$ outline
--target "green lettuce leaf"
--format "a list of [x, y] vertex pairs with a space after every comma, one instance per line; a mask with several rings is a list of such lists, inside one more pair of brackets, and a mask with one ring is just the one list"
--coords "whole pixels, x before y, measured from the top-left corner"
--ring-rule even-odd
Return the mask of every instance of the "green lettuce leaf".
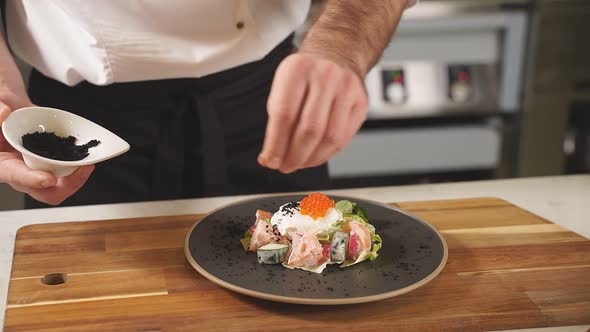
[[249, 231], [246, 231], [242, 239], [240, 239], [240, 241], [245, 251], [248, 251], [250, 246], [251, 240], [253, 233], [251, 230], [247, 230]]
[[368, 254], [368, 256], [369, 260], [373, 261], [374, 260], [378, 257], [378, 251], [381, 249], [382, 245], [382, 240], [380, 236], [377, 234], [373, 233], [371, 234], [372, 242], [372, 246], [371, 250]]
[[343, 214], [349, 214], [353, 213], [354, 207], [357, 205], [347, 200], [340, 200], [342, 201], [338, 201], [335, 205], [336, 209], [337, 209]]
[[347, 200], [342, 200], [337, 202], [335, 207], [344, 215], [356, 215], [368, 222], [368, 216], [366, 210], [355, 203], [351, 202]]
[[364, 219], [364, 221], [368, 223], [368, 217], [367, 213], [365, 209], [357, 205], [355, 205], [353, 209], [352, 214], [354, 214], [358, 216], [363, 219]]
[[303, 266], [299, 267], [293, 266], [288, 265], [286, 262], [283, 262], [283, 266], [290, 269], [299, 269], [307, 271], [318, 274], [323, 272], [323, 271], [326, 267], [328, 264], [328, 262], [324, 262], [324, 263], [316, 267], [309, 267]]

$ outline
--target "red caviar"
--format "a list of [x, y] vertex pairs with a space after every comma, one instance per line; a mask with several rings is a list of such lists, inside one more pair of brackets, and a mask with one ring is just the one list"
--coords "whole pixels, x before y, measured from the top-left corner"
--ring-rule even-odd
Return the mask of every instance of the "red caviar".
[[300, 202], [301, 215], [308, 215], [315, 220], [321, 217], [324, 217], [329, 209], [335, 206], [335, 202], [323, 193], [311, 193]]

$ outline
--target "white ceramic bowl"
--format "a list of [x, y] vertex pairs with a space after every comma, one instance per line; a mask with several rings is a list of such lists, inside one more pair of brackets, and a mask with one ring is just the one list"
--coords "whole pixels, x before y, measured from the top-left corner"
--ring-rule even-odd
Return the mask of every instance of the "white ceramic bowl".
[[[62, 177], [72, 174], [78, 167], [93, 164], [121, 155], [130, 149], [130, 144], [108, 130], [86, 119], [74, 114], [57, 109], [44, 107], [26, 107], [12, 112], [2, 124], [2, 131], [7, 141], [18, 151], [22, 153], [24, 161], [31, 169], [51, 172], [58, 177]], [[46, 158], [33, 153], [22, 146], [22, 136], [37, 131], [55, 132], [59, 136], [73, 136], [77, 138], [76, 144], [84, 144], [93, 139], [98, 139], [101, 143], [97, 146], [89, 149], [89, 155], [84, 159], [77, 161], [62, 161]]]

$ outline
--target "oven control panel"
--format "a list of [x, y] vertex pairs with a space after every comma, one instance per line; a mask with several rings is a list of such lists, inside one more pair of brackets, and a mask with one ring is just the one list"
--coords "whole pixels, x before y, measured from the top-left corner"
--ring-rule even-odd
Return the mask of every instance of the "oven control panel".
[[498, 109], [497, 99], [497, 91], [496, 66], [491, 64], [437, 63], [433, 62], [408, 62], [404, 63], [380, 63], [367, 75], [366, 84], [369, 96], [369, 118], [386, 118], [427, 116], [445, 113], [478, 112], [487, 112]]

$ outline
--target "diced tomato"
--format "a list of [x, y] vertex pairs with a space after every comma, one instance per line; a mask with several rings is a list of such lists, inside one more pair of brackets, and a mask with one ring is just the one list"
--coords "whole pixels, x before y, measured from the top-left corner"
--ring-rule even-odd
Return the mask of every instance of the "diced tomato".
[[330, 257], [330, 244], [322, 244], [323, 250], [322, 255], [327, 258], [329, 259]]
[[355, 233], [351, 233], [349, 239], [348, 258], [351, 260], [355, 260], [359, 257], [360, 253], [360, 243], [359, 236]]
[[252, 234], [256, 228], [256, 224], [252, 225], [249, 229], [250, 232], [251, 230]]

